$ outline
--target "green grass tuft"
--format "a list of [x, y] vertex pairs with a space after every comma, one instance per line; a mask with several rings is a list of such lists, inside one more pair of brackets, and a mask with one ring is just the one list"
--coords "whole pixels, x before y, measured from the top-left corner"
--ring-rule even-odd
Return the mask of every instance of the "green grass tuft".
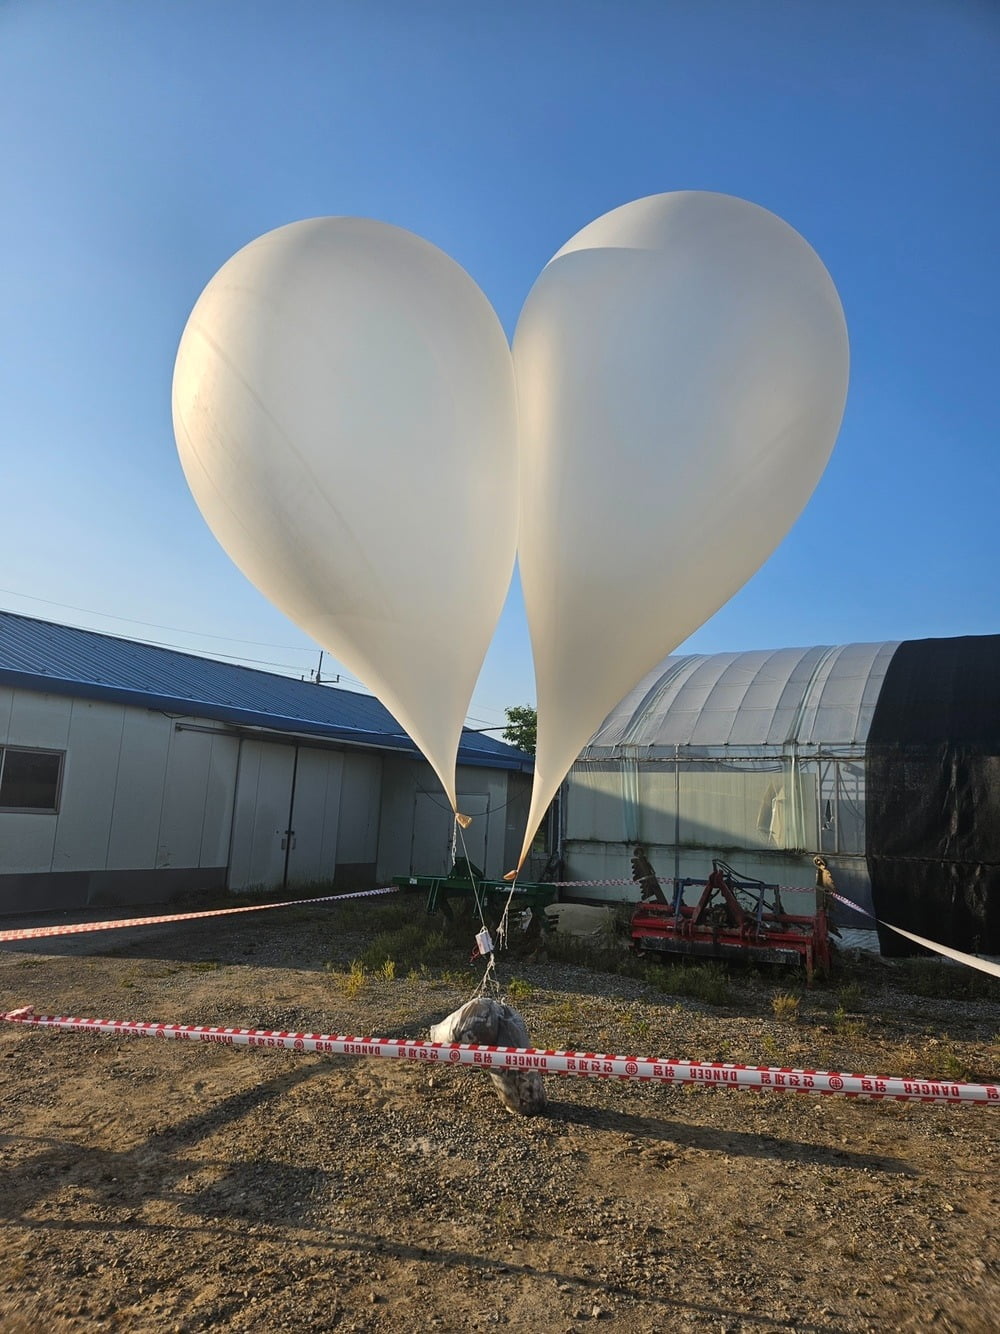
[[776, 993], [772, 998], [771, 1004], [773, 1013], [776, 1019], [793, 1023], [798, 1021], [800, 1014], [800, 997], [790, 993]]
[[686, 997], [717, 1006], [728, 1005], [732, 999], [729, 973], [724, 965], [715, 962], [693, 963], [680, 962], [663, 966], [647, 966], [647, 979], [651, 984], [667, 994]]

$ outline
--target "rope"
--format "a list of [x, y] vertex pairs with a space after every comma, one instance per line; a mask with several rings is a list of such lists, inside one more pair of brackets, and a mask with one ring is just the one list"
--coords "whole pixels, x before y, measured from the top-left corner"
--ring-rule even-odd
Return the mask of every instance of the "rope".
[[273, 903], [264, 903], [230, 908], [82, 923], [32, 928], [14, 929], [0, 932], [0, 943], [57, 937], [131, 927], [139, 927], [202, 919], [274, 909], [319, 904], [399, 893], [398, 887], [390, 886], [371, 890]]
[[830, 897], [901, 936], [935, 953], [1000, 979], [1000, 964], [937, 943], [877, 918], [871, 913], [837, 892], [828, 891]]
[[[545, 883], [558, 887], [634, 886], [637, 882], [632, 878], [622, 878], [618, 879], [576, 880], [549, 881]], [[773, 888], [781, 893], [814, 894], [816, 888], [797, 886], [774, 886]], [[656, 876], [657, 883], [668, 885], [674, 885], [688, 882], [681, 879], [672, 877]], [[693, 885], [705, 882], [695, 876], [687, 879]]]
[[[496, 972], [496, 948], [493, 944], [483, 910], [484, 899], [473, 873], [464, 834], [464, 829], [456, 814], [455, 825], [473, 888], [473, 895], [480, 923], [480, 934], [477, 938], [477, 947], [486, 961], [486, 967], [472, 998], [472, 1000], [489, 992], [496, 999], [500, 999], [500, 987]], [[480, 945], [488, 939], [492, 948], [484, 953]], [[502, 937], [497, 942], [502, 949]]]

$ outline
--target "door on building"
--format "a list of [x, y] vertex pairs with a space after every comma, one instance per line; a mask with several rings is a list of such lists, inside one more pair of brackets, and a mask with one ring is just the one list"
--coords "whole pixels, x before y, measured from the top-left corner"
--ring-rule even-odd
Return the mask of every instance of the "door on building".
[[335, 872], [343, 763], [343, 755], [334, 751], [244, 740], [240, 753], [230, 859], [229, 888], [235, 890], [256, 887], [274, 889], [293, 883], [332, 879]]
[[[463, 855], [462, 842], [458, 842], [454, 852], [455, 823], [454, 816], [444, 797], [418, 791], [414, 798], [413, 828], [409, 875], [443, 875], [451, 868], [453, 855]], [[459, 794], [460, 810], [472, 817], [472, 823], [463, 833], [469, 860], [485, 871], [488, 846], [487, 832], [489, 804], [489, 794]]]
[[339, 820], [344, 759], [341, 753], [316, 748], [300, 747], [295, 768], [294, 790], [289, 822], [287, 870], [286, 883], [301, 884], [312, 881], [332, 880], [336, 867]]
[[279, 888], [284, 884], [285, 861], [296, 751], [296, 747], [244, 739], [240, 749], [232, 833], [228, 887], [234, 891], [251, 887]]

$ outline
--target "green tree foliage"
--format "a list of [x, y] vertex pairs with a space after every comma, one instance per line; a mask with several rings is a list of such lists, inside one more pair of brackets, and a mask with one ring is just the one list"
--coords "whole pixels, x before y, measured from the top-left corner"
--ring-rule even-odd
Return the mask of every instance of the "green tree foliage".
[[505, 741], [531, 754], [535, 754], [537, 727], [537, 711], [533, 706], [512, 706], [505, 708], [507, 725], [502, 735]]

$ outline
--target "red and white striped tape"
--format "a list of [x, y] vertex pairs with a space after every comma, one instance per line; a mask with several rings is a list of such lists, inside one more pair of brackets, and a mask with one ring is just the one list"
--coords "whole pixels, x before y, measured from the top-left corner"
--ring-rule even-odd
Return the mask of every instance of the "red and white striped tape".
[[296, 906], [311, 905], [399, 893], [395, 886], [351, 893], [289, 901], [256, 904], [238, 907], [154, 916], [146, 916], [114, 920], [0, 931], [0, 943], [71, 935], [130, 927], [140, 927], [194, 920]]
[[951, 960], [1000, 979], [1000, 962], [963, 952], [921, 936], [877, 918], [873, 914], [839, 893], [831, 892], [830, 896], [844, 905], [916, 944]]
[[[618, 879], [548, 881], [544, 883], [559, 887], [631, 886], [637, 887], [639, 882], [631, 878], [622, 878]], [[778, 892], [785, 894], [816, 894], [816, 889], [812, 887], [775, 886]], [[677, 879], [673, 877], [658, 876], [653, 878], [660, 884], [667, 885], [674, 885], [678, 883]], [[696, 878], [692, 878], [690, 887], [693, 888], [704, 882]]]
[[[544, 883], [559, 887], [585, 887], [608, 886], [636, 886], [637, 882], [630, 878], [611, 879], [548, 881]], [[658, 883], [665, 884], [674, 884], [673, 878], [667, 877], [655, 877]]]
[[[263, 903], [236, 907], [152, 916], [144, 916], [95, 922], [13, 929], [0, 931], [0, 943], [24, 941], [120, 929], [190, 921], [297, 906], [307, 906], [400, 893], [399, 887], [391, 886], [356, 892], [297, 900]], [[633, 885], [633, 880], [574, 881], [550, 882], [554, 885], [575, 887], [613, 885]], [[663, 883], [674, 883], [668, 878], [661, 878]], [[811, 891], [801, 889], [793, 892], [807, 893]]]
[[29, 1007], [0, 1015], [3, 1021], [61, 1030], [89, 1031], [114, 1036], [137, 1036], [268, 1050], [279, 1049], [335, 1055], [405, 1059], [426, 1064], [459, 1065], [494, 1071], [533, 1070], [543, 1074], [564, 1075], [755, 1090], [806, 1093], [912, 1102], [992, 1105], [1000, 1108], [1000, 1086], [884, 1076], [615, 1055], [338, 1035], [36, 1015]]

